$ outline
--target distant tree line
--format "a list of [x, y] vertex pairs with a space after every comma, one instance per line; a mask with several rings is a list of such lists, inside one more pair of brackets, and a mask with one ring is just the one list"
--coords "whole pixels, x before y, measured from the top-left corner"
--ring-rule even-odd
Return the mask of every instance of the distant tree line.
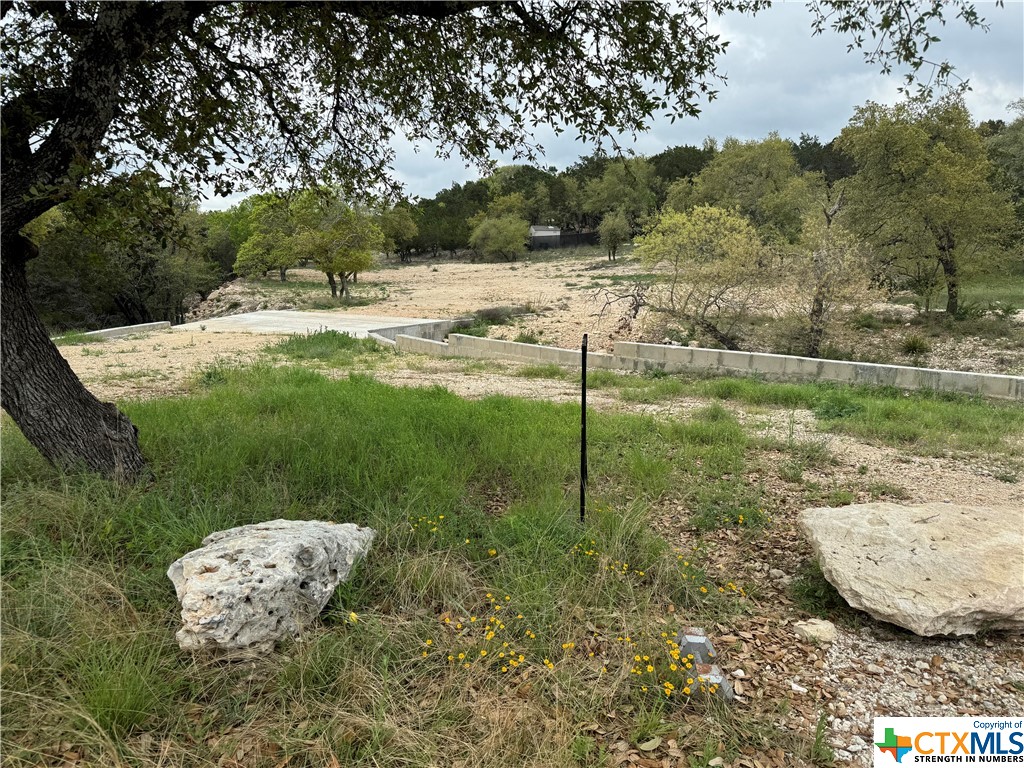
[[677, 146], [647, 157], [621, 157], [595, 151], [563, 170], [525, 165], [501, 166], [485, 177], [441, 190], [433, 197], [384, 206], [350, 201], [334, 189], [305, 189], [289, 195], [257, 194], [224, 211], [198, 212], [191, 195], [171, 192], [153, 173], [137, 173], [85, 191], [32, 224], [41, 255], [28, 265], [33, 300], [52, 331], [161, 320], [182, 322], [188, 306], [234, 276], [287, 278], [288, 270], [301, 265], [323, 271], [333, 296], [344, 298], [357, 274], [370, 268], [377, 255], [407, 261], [416, 256], [437, 257], [469, 250], [480, 258], [512, 261], [524, 254], [530, 224], [553, 225], [572, 232], [597, 232], [610, 260], [623, 245], [642, 235], [640, 254], [654, 264], [672, 264], [667, 304], [725, 346], [736, 346], [735, 321], [757, 293], [769, 289], [780, 269], [798, 290], [790, 297], [806, 305], [806, 352], [817, 354], [834, 308], [871, 289], [912, 290], [929, 307], [942, 290], [948, 313], [958, 312], [961, 283], [975, 273], [1013, 266], [1024, 229], [1024, 99], [1015, 103], [1016, 120], [974, 123], [960, 100], [949, 98], [926, 105], [909, 101], [895, 107], [861, 106], [840, 136], [827, 143], [804, 133], [795, 142], [773, 134], [756, 141], [706, 139], [702, 146]]

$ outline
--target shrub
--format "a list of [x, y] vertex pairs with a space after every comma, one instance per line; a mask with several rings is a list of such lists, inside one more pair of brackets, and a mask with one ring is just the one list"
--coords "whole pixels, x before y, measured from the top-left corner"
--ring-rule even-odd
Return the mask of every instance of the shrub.
[[987, 308], [976, 302], [967, 301], [960, 303], [954, 316], [956, 320], [974, 320], [983, 318], [987, 313]]
[[876, 316], [872, 314], [863, 313], [857, 315], [853, 320], [853, 326], [860, 330], [879, 331], [884, 327], [882, 321]]
[[915, 334], [904, 338], [901, 345], [901, 350], [905, 355], [914, 356], [926, 354], [930, 352], [931, 348], [927, 341], [922, 337]]

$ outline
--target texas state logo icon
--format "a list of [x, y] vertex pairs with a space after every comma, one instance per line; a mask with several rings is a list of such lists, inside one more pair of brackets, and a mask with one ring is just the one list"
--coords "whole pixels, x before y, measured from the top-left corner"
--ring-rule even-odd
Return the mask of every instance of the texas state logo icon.
[[977, 765], [1017, 765], [1024, 768], [1024, 717], [1017, 715], [1006, 717], [880, 717], [874, 719], [873, 760], [874, 768], [892, 768], [896, 766]]

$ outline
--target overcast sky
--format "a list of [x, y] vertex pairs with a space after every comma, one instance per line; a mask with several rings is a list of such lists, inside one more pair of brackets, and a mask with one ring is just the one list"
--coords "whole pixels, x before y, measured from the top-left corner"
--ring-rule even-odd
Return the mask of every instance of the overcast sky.
[[[675, 122], [655, 120], [649, 133], [622, 144], [640, 154], [653, 155], [668, 147], [686, 144], [699, 146], [705, 137], [759, 139], [773, 131], [796, 140], [802, 132], [817, 136], [825, 143], [835, 137], [851, 118], [855, 107], [870, 100], [891, 105], [900, 99], [901, 73], [883, 77], [877, 66], [866, 64], [861, 52], [846, 53], [849, 38], [830, 32], [811, 37], [811, 15], [802, 3], [778, 3], [754, 17], [733, 14], [716, 21], [720, 32], [731, 43], [720, 63], [720, 71], [729, 77], [715, 101], [704, 105], [701, 116]], [[975, 120], [1010, 118], [1006, 105], [1024, 96], [1024, 0], [1007, 0], [1002, 9], [993, 2], [975, 2], [990, 27], [988, 32], [970, 29], [954, 18], [936, 32], [943, 40], [928, 51], [929, 59], [951, 61], [959, 77], [969, 80], [972, 90], [965, 98]], [[431, 197], [447, 186], [479, 177], [478, 170], [455, 157], [449, 160], [436, 159], [433, 147], [423, 146], [417, 154], [408, 142], [397, 141], [395, 172], [411, 196]], [[594, 149], [576, 142], [569, 131], [559, 138], [547, 131], [537, 135], [546, 152], [541, 165], [555, 165], [560, 171]], [[244, 196], [228, 200], [210, 199], [203, 208], [224, 208]], [[511, 163], [511, 157], [497, 159]]]

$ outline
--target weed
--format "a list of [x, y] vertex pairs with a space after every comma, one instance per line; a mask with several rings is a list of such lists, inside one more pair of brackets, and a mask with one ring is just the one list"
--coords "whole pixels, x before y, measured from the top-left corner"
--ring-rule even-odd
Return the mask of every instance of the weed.
[[868, 484], [867, 490], [872, 498], [889, 498], [899, 500], [905, 500], [910, 498], [910, 493], [902, 486], [894, 483], [883, 481]]
[[338, 363], [350, 363], [356, 356], [386, 354], [387, 350], [372, 339], [362, 339], [343, 332], [322, 328], [305, 335], [294, 335], [266, 349], [269, 354], [279, 354], [287, 358], [300, 361], [313, 360]]
[[526, 332], [520, 332], [513, 340], [514, 342], [519, 343], [531, 344], [535, 345], [541, 343], [538, 337], [532, 333]]
[[510, 323], [514, 317], [529, 314], [530, 309], [523, 306], [497, 306], [479, 310], [474, 313], [475, 318], [481, 323], [489, 325], [504, 325]]
[[961, 301], [954, 316], [958, 321], [971, 320], [977, 320], [983, 318], [987, 313], [987, 307], [978, 302], [970, 301]]
[[78, 331], [68, 331], [54, 338], [53, 342], [57, 347], [66, 346], [78, 346], [88, 344], [98, 343], [103, 340], [96, 337], [86, 335], [86, 332]]
[[913, 356], [917, 356], [927, 354], [931, 352], [931, 347], [925, 339], [918, 335], [909, 335], [902, 340], [900, 349], [904, 355]]
[[828, 394], [817, 403], [813, 409], [816, 418], [823, 421], [831, 421], [848, 418], [864, 411], [864, 405], [853, 398], [845, 392], [834, 392]]
[[848, 489], [833, 489], [828, 493], [827, 498], [828, 504], [833, 507], [845, 506], [851, 504], [856, 500], [856, 494]]
[[817, 560], [803, 562], [789, 588], [790, 595], [799, 609], [821, 618], [831, 618], [838, 612], [849, 609], [846, 602], [826, 579]]
[[804, 467], [803, 462], [790, 460], [779, 465], [779, 477], [787, 482], [796, 483], [802, 483]]
[[816, 725], [813, 741], [811, 745], [811, 752], [810, 757], [813, 762], [818, 765], [832, 765], [835, 759], [835, 754], [828, 742], [827, 723], [827, 715], [823, 710], [819, 715]]
[[884, 326], [881, 320], [875, 314], [869, 314], [864, 313], [856, 315], [853, 321], [854, 327], [862, 330], [877, 331], [882, 330]]
[[553, 363], [521, 366], [517, 371], [515, 375], [526, 378], [559, 379], [568, 378], [569, 374], [565, 369], [558, 365]]
[[593, 370], [587, 372], [587, 385], [588, 389], [600, 389], [613, 387], [622, 385], [630, 378], [623, 374], [606, 370]]
[[464, 320], [456, 323], [449, 331], [452, 333], [483, 338], [487, 337], [489, 330], [490, 324]]
[[1008, 319], [1012, 319], [1017, 313], [1021, 311], [1021, 307], [1011, 302], [994, 301], [988, 305], [989, 311], [1001, 318]]

